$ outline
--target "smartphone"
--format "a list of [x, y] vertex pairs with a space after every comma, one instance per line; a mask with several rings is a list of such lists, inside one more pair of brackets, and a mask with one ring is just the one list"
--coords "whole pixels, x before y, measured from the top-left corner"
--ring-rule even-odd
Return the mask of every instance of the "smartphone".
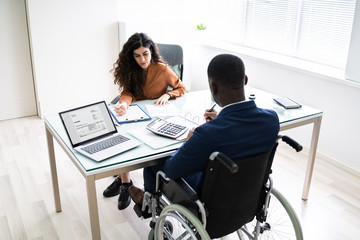
[[280, 105], [287, 109], [291, 109], [300, 108], [301, 106], [302, 105], [298, 103], [289, 98], [274, 98], [274, 101]]

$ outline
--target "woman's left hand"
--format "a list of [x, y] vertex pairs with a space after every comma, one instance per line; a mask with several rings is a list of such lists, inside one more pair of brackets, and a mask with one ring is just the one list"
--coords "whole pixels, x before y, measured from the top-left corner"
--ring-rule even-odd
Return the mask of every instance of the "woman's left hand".
[[170, 99], [170, 95], [166, 93], [167, 94], [164, 94], [160, 97], [153, 103], [156, 105], [164, 105], [169, 103], [168, 100]]

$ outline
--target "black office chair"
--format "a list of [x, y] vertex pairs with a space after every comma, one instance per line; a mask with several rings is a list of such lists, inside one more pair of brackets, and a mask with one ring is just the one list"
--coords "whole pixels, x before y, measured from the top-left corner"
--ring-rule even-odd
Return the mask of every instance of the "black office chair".
[[183, 69], [184, 65], [183, 56], [183, 51], [181, 46], [180, 45], [170, 44], [159, 44], [161, 43], [157, 44], [158, 48], [159, 48], [160, 54], [168, 64], [170, 68], [174, 71], [181, 81], [182, 79], [183, 81]]
[[[276, 235], [276, 239], [303, 239], [301, 226], [295, 212], [285, 198], [272, 185], [271, 177], [269, 177], [274, 156], [278, 143], [270, 151], [251, 156], [233, 160], [221, 153], [215, 152], [210, 156], [207, 168], [204, 175], [202, 191], [199, 195], [182, 179], [173, 180], [168, 178], [161, 171], [157, 175], [157, 193], [153, 195], [146, 193], [142, 207], [143, 211], [151, 212], [154, 228], [149, 235], [149, 240], [153, 235], [157, 239], [180, 239], [180, 236], [186, 236], [192, 239], [206, 239], [222, 237], [236, 231], [240, 239], [273, 239], [269, 236]], [[301, 152], [302, 146], [287, 136], [278, 136], [292, 147]], [[274, 208], [278, 208], [275, 213], [270, 212]], [[140, 212], [136, 211], [140, 217]]]
[[[183, 50], [181, 46], [180, 45], [172, 44], [164, 44], [158, 43], [157, 45], [159, 49], [160, 54], [163, 58], [168, 64], [169, 66], [175, 73], [182, 82], [183, 76], [183, 70], [184, 66], [183, 55]], [[116, 104], [119, 100], [121, 95], [117, 95], [111, 102], [112, 104]]]

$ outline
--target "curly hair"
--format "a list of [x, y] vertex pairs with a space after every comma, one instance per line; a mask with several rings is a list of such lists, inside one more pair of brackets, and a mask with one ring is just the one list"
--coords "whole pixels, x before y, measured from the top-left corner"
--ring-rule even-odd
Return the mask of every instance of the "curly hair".
[[144, 74], [143, 70], [137, 63], [134, 57], [133, 52], [137, 49], [141, 47], [145, 47], [151, 50], [151, 63], [166, 63], [164, 59], [160, 55], [158, 47], [149, 36], [144, 33], [134, 33], [128, 40], [124, 45], [122, 50], [119, 54], [118, 60], [113, 64], [113, 69], [111, 70], [113, 73], [115, 78], [113, 83], [119, 85], [119, 89], [125, 89], [133, 94], [134, 97], [141, 95], [143, 86], [145, 85], [146, 77]]

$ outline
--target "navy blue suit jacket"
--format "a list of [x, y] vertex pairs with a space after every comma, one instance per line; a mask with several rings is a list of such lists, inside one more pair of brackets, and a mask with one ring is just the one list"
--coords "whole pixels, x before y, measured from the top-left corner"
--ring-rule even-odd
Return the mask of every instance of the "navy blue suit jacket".
[[198, 192], [201, 187], [202, 174], [206, 168], [209, 157], [215, 150], [223, 153], [233, 159], [248, 156], [270, 150], [274, 146], [279, 130], [279, 120], [277, 114], [272, 110], [257, 108], [254, 101], [246, 101], [238, 103], [231, 104], [223, 108], [216, 118], [196, 128], [192, 137], [181, 146], [171, 157], [166, 160], [163, 170], [168, 177], [174, 179], [182, 177]]

